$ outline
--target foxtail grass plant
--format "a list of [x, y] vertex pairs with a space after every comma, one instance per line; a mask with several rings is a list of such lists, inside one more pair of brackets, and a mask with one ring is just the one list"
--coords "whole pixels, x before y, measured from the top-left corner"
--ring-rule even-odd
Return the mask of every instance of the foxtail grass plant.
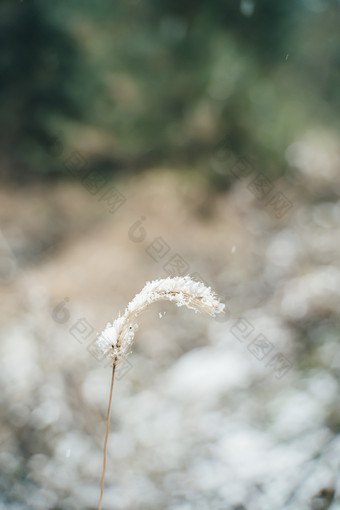
[[164, 300], [173, 301], [178, 307], [185, 306], [197, 312], [203, 311], [214, 317], [217, 313], [222, 313], [225, 305], [220, 302], [210, 287], [206, 287], [203, 283], [193, 280], [188, 276], [161, 279], [146, 283], [145, 287], [133, 299], [128, 305], [123, 315], [118, 317], [113, 323], [109, 323], [97, 339], [97, 344], [99, 348], [109, 361], [112, 366], [112, 374], [105, 434], [103, 465], [101, 480], [100, 497], [98, 510], [102, 508], [103, 493], [107, 454], [107, 447], [111, 410], [113, 387], [116, 367], [130, 354], [135, 334], [138, 327], [137, 318], [149, 305], [157, 301]]

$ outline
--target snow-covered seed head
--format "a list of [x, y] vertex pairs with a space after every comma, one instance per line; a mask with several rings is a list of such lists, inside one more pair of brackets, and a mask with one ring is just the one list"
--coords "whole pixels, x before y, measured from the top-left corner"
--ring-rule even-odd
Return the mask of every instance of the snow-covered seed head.
[[178, 306], [185, 306], [192, 309], [196, 312], [203, 311], [214, 317], [217, 314], [223, 312], [225, 305], [220, 302], [210, 287], [206, 287], [202, 282], [196, 281], [187, 276], [183, 277], [173, 277], [147, 282], [144, 288], [134, 298], [128, 305], [123, 315], [115, 320], [112, 324], [108, 323], [106, 327], [97, 339], [97, 345], [106, 357], [110, 359], [112, 363], [117, 365], [130, 353], [135, 333], [138, 327], [136, 320], [139, 314], [143, 311], [152, 303], [161, 300], [166, 300], [174, 302]]

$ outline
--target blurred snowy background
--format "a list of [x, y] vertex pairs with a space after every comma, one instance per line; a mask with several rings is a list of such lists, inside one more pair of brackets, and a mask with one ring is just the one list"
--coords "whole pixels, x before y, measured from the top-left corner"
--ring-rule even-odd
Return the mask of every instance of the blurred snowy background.
[[97, 334], [119, 314], [148, 280], [187, 273], [213, 287], [227, 307], [225, 317], [213, 319], [167, 303], [154, 304], [142, 317], [131, 357], [117, 372], [113, 398], [103, 510], [340, 510], [340, 348], [340, 156], [337, 136], [339, 92], [337, 29], [338, 1], [239, 2], [139, 1], [84, 3], [3, 0], [0, 4], [1, 71], [0, 218], [0, 510], [96, 510], [98, 502], [111, 371], [94, 346]]
[[[98, 499], [106, 412], [111, 372], [97, 354], [93, 341], [106, 323], [117, 315], [148, 280], [184, 270], [211, 283], [228, 307], [224, 319], [211, 319], [167, 303], [154, 304], [143, 316], [132, 354], [118, 372], [114, 393], [104, 508], [115, 509], [307, 509], [320, 491], [339, 491], [340, 440], [339, 376], [340, 364], [338, 311], [340, 299], [340, 200], [327, 200], [312, 204], [303, 200], [297, 187], [286, 190], [294, 205], [281, 220], [265, 208], [240, 181], [231, 192], [213, 198], [171, 172], [151, 173], [132, 181], [114, 183], [127, 200], [112, 214], [80, 184], [74, 183], [49, 188], [38, 185], [29, 190], [7, 191], [1, 195], [3, 235], [1, 300], [3, 304], [0, 366], [1, 394], [1, 509], [95, 509]], [[338, 193], [340, 183], [329, 182], [329, 193]], [[165, 256], [160, 250], [160, 239], [168, 246]], [[331, 508], [340, 508], [338, 493]]]

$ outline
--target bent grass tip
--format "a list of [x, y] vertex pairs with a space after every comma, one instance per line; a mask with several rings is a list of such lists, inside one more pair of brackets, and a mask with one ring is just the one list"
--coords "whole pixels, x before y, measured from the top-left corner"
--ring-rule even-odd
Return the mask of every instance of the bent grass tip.
[[196, 281], [188, 276], [182, 277], [170, 277], [163, 279], [147, 282], [141, 292], [137, 294], [134, 298], [128, 305], [123, 315], [117, 318], [112, 324], [108, 323], [106, 327], [97, 339], [97, 344], [102, 353], [116, 366], [130, 353], [136, 331], [138, 327], [137, 318], [141, 312], [145, 310], [151, 303], [162, 300], [166, 300], [174, 302], [178, 306], [185, 306], [198, 312], [200, 311], [205, 312], [214, 317], [217, 314], [223, 312], [225, 305], [220, 302], [210, 287], [205, 286], [202, 282]]

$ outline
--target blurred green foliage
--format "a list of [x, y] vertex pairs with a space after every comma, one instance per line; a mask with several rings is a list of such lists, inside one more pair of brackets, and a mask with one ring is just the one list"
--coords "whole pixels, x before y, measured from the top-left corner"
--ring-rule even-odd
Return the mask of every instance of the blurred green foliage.
[[[72, 149], [86, 145], [94, 165], [104, 162], [109, 171], [119, 168], [137, 168], [152, 164], [172, 163], [205, 167], [221, 144], [241, 157], [255, 156], [261, 163], [261, 170], [275, 176], [285, 172], [284, 150], [304, 129], [316, 125], [337, 129], [336, 111], [339, 105], [339, 2], [335, 0], [291, 0], [276, 2], [269, 0], [214, 1], [192, 0], [125, 0], [93, 2], [88, 0], [48, 2], [40, 0], [0, 0], [0, 54], [1, 152], [1, 174], [11, 174], [15, 179], [30, 178], [37, 174], [52, 174], [66, 172], [61, 162], [49, 149], [57, 133], [62, 132], [63, 143]], [[215, 176], [217, 186], [223, 185], [221, 178]]]

